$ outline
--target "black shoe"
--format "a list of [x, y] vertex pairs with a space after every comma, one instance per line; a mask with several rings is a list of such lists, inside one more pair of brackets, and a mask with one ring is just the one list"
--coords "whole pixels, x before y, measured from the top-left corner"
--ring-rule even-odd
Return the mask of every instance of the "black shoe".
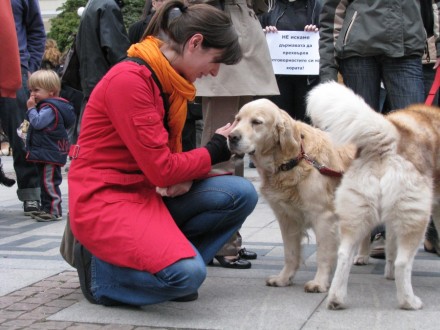
[[193, 301], [198, 299], [198, 292], [194, 292], [196, 293], [191, 294], [181, 297], [173, 299], [170, 301], [179, 302], [186, 302]]
[[78, 273], [80, 284], [81, 290], [83, 294], [89, 302], [93, 304], [97, 304], [97, 302], [92, 295], [91, 290], [91, 262], [92, 256], [89, 251], [85, 248], [80, 243], [76, 243], [74, 250], [74, 263]]
[[23, 202], [24, 215], [31, 216], [34, 212], [39, 211], [40, 211], [40, 205], [39, 201], [33, 200], [27, 200]]
[[254, 251], [249, 251], [245, 248], [243, 248], [238, 251], [239, 257], [243, 259], [252, 260], [257, 259], [257, 253], [253, 252]]
[[13, 179], [6, 177], [6, 176], [3, 170], [3, 167], [4, 166], [0, 165], [0, 184], [4, 185], [8, 187], [12, 187], [15, 183], [16, 181]]
[[215, 259], [219, 262], [222, 267], [226, 268], [243, 269], [250, 269], [252, 264], [248, 261], [243, 259], [240, 259], [240, 257], [233, 259], [228, 259], [223, 256], [215, 256]]

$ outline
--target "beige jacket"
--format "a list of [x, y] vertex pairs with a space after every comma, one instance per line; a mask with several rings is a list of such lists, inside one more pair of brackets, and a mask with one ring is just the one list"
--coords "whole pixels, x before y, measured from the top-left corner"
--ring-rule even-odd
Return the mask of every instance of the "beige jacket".
[[219, 73], [216, 77], [209, 76], [198, 79], [195, 83], [197, 91], [197, 96], [213, 97], [216, 96], [243, 96], [250, 95], [255, 96], [278, 95], [279, 93], [264, 32], [254, 11], [248, 7], [246, 0], [225, 0], [225, 7], [224, 11], [230, 15], [234, 26], [239, 36], [243, 52], [243, 58], [237, 65], [221, 65]]

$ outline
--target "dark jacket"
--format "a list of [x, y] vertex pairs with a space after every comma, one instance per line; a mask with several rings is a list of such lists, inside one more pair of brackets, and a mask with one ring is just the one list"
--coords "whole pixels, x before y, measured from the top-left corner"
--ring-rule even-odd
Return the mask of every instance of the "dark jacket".
[[81, 87], [85, 97], [89, 97], [93, 89], [108, 70], [115, 64], [126, 57], [126, 53], [130, 44], [123, 21], [122, 13], [116, 1], [112, 0], [89, 0], [81, 17], [76, 40], [76, 47], [80, 64]]
[[[298, 0], [294, 2], [291, 2], [287, 0], [276, 0], [274, 5], [270, 11], [259, 16], [259, 19], [263, 28], [267, 26], [274, 26], [281, 31], [303, 31], [305, 25], [313, 24], [319, 27], [319, 17], [322, 6], [320, 0]], [[300, 7], [305, 7], [305, 15], [301, 17], [294, 15], [289, 15], [289, 10], [299, 6]]]
[[21, 66], [28, 71], [33, 72], [39, 69], [42, 57], [44, 53], [46, 36], [38, 0], [11, 0], [19, 47]]
[[337, 80], [337, 73], [339, 69], [338, 60], [353, 57], [386, 56], [392, 58], [397, 58], [409, 56], [422, 56], [425, 47], [426, 35], [422, 21], [419, 0], [386, 0], [324, 0], [320, 18], [320, 75], [321, 81], [332, 80]]
[[52, 124], [48, 127], [38, 130], [31, 125], [30, 124], [26, 139], [26, 144], [27, 154], [26, 159], [29, 161], [49, 163], [61, 166], [65, 165], [67, 159], [67, 155], [70, 147], [69, 141], [66, 129], [72, 126], [75, 122], [75, 118], [76, 118], [73, 106], [66, 100], [61, 98], [51, 98], [40, 101], [37, 105], [37, 110], [47, 106], [51, 107], [55, 115], [55, 119]]
[[154, 13], [155, 12], [148, 14], [145, 19], [137, 21], [130, 26], [128, 32], [128, 36], [131, 44], [139, 43], [141, 39], [152, 17]]

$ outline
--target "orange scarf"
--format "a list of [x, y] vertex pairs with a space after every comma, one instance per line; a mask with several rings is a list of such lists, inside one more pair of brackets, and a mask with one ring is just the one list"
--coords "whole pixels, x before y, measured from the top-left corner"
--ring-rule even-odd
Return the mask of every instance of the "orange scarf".
[[194, 85], [178, 74], [160, 50], [160, 46], [164, 43], [153, 36], [148, 36], [139, 43], [133, 44], [128, 51], [128, 56], [133, 57], [139, 57], [149, 64], [158, 78], [163, 88], [163, 92], [169, 96], [170, 109], [168, 115], [169, 138], [168, 141], [169, 147], [172, 152], [182, 152], [182, 132], [187, 116], [187, 101], [192, 101], [195, 97], [195, 89]]

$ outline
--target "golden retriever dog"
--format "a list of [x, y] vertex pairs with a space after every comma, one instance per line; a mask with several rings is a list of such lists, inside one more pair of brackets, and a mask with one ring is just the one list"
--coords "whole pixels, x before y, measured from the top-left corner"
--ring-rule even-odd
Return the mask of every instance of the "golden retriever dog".
[[329, 132], [337, 144], [354, 143], [358, 150], [355, 158], [345, 173], [335, 195], [335, 207], [338, 218], [340, 237], [337, 266], [328, 295], [327, 305], [328, 309], [340, 309], [346, 307], [347, 285], [350, 270], [356, 248], [362, 240], [377, 224], [386, 223], [386, 255], [385, 278], [395, 280], [399, 308], [413, 310], [422, 309], [422, 300], [413, 293], [411, 275], [413, 262], [424, 235], [432, 211], [435, 219], [439, 219], [440, 173], [440, 109], [418, 104], [391, 113], [385, 116], [372, 110], [363, 99], [344, 86], [335, 82], [328, 82], [318, 86], [309, 93], [307, 112], [316, 126]]
[[275, 214], [280, 226], [284, 247], [284, 266], [280, 274], [269, 277], [266, 282], [269, 286], [285, 286], [292, 285], [292, 280], [301, 262], [301, 242], [308, 228], [312, 228], [316, 236], [317, 246], [317, 271], [314, 279], [305, 284], [305, 292], [327, 292], [330, 282], [330, 278], [336, 264], [336, 256], [338, 243], [335, 213], [333, 203], [335, 189], [340, 182], [340, 175], [347, 167], [354, 156], [355, 150], [354, 146], [335, 147], [325, 132], [293, 119], [284, 111], [267, 99], [258, 99], [243, 106], [236, 116], [236, 126], [228, 137], [228, 144], [232, 153], [241, 156], [248, 154], [255, 165], [261, 179], [260, 191], [270, 205]]

